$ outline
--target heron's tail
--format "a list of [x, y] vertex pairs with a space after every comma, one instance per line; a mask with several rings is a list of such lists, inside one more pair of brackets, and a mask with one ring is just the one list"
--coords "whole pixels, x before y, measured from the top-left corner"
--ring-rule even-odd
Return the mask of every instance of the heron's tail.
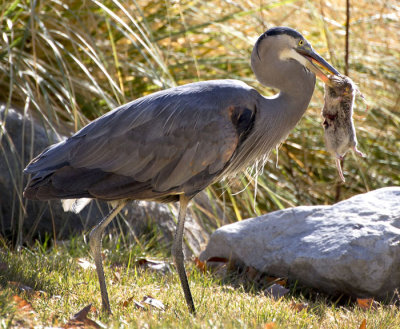
[[65, 212], [69, 211], [77, 214], [87, 206], [92, 200], [91, 198], [82, 198], [78, 199], [63, 199], [61, 200], [63, 209]]

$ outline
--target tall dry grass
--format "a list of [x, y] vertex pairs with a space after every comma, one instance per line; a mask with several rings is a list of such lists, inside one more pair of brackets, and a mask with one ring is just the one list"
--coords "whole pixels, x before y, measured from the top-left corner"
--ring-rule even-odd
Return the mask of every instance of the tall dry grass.
[[[56, 0], [42, 1], [2, 1], [0, 5], [0, 101], [33, 115], [50, 131], [66, 134], [72, 133], [103, 113], [127, 101], [160, 89], [195, 81], [220, 78], [235, 78], [246, 82], [268, 95], [276, 92], [260, 85], [255, 79], [249, 65], [250, 54], [256, 38], [267, 28], [280, 25], [296, 28], [312, 43], [315, 49], [341, 71], [344, 71], [345, 27], [345, 1], [328, 2], [299, 0], [273, 1], [216, 0], [208, 1], [152, 1], [148, 0], [122, 1], [115, 0], [61, 1]], [[400, 7], [396, 1], [361, 1], [351, 2], [349, 75], [358, 85], [368, 102], [368, 107], [358, 99], [355, 112], [355, 119], [360, 147], [369, 157], [363, 160], [348, 154], [344, 166], [347, 182], [341, 188], [340, 199], [384, 186], [400, 184], [399, 139], [400, 105]], [[254, 202], [255, 181], [250, 175], [239, 176], [228, 185], [224, 182], [211, 187], [207, 193], [225, 209], [227, 221], [233, 221], [290, 206], [333, 203], [337, 195], [336, 186], [337, 175], [333, 160], [325, 150], [320, 116], [323, 100], [323, 85], [318, 82], [314, 96], [305, 116], [280, 147], [278, 161], [274, 153], [258, 181], [257, 202]], [[15, 177], [17, 194], [21, 196], [23, 186], [21, 177]], [[15, 208], [24, 208], [20, 197], [15, 201]], [[22, 169], [27, 161], [15, 154]], [[15, 211], [22, 217], [27, 215], [21, 211]]]

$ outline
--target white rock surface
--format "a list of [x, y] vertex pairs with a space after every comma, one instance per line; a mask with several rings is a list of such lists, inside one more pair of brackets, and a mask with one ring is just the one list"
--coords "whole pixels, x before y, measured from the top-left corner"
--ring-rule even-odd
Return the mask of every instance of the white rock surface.
[[292, 280], [297, 280], [302, 284], [331, 294], [342, 293], [357, 297], [372, 297], [383, 299], [392, 295], [395, 290], [400, 288], [400, 187], [388, 187], [355, 196], [331, 206], [305, 206], [287, 209], [221, 227], [213, 233], [207, 246], [200, 256], [202, 262], [214, 256], [231, 258], [274, 276], [287, 277]]

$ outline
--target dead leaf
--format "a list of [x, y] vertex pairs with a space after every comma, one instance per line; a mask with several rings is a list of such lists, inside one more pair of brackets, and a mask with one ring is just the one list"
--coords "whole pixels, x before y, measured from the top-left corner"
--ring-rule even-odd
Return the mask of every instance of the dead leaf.
[[148, 296], [144, 296], [142, 303], [147, 304], [156, 308], [160, 310], [165, 310], [165, 307], [163, 303], [159, 300], [152, 298], [154, 297]]
[[48, 296], [47, 292], [41, 290], [37, 290], [36, 292], [36, 290], [32, 292], [31, 296], [35, 298], [42, 298], [46, 299]]
[[194, 260], [195, 265], [201, 272], [205, 272], [206, 270], [206, 262], [201, 261], [197, 256]]
[[11, 299], [13, 299], [11, 303], [15, 305], [16, 312], [15, 313], [15, 318], [13, 321], [13, 327], [20, 328], [34, 328], [37, 321], [37, 313], [33, 308], [31, 304], [24, 299], [17, 295], [13, 295]]
[[113, 282], [117, 283], [121, 282], [121, 274], [118, 270], [114, 270], [113, 273], [113, 278], [114, 278]]
[[134, 301], [135, 307], [138, 309], [146, 310], [146, 307], [141, 303], [135, 300]]
[[87, 318], [87, 316], [90, 311], [92, 307], [92, 304], [89, 304], [89, 305], [85, 307], [80, 311], [73, 316], [72, 319], [76, 320], [83, 321]]
[[230, 262], [229, 261], [229, 259], [221, 257], [209, 257], [211, 258], [207, 259], [207, 263], [210, 262], [226, 263]]
[[130, 305], [133, 300], [134, 297], [132, 296], [125, 300], [120, 302], [119, 305], [122, 307], [126, 307]]
[[222, 289], [223, 291], [227, 291], [234, 292], [236, 289], [232, 286], [226, 285], [222, 287]]
[[279, 279], [278, 277], [268, 276], [267, 275], [266, 280], [268, 283], [272, 283]]
[[276, 281], [275, 282], [275, 283], [280, 285], [284, 287], [286, 287], [287, 283], [287, 279], [280, 279]]
[[101, 329], [104, 328], [94, 321], [86, 317], [91, 310], [93, 304], [89, 304], [89, 305], [85, 307], [71, 318], [63, 328], [67, 329], [88, 328], [92, 328]]
[[224, 263], [219, 263], [221, 264], [217, 267], [213, 269], [213, 271], [214, 275], [218, 276], [222, 278], [226, 277], [229, 271], [228, 264]]
[[89, 269], [96, 269], [96, 268], [95, 264], [94, 264], [83, 258], [78, 258], [77, 260], [77, 264], [82, 268], [86, 270]]
[[294, 301], [292, 301], [290, 305], [290, 308], [294, 309], [295, 311], [300, 312], [303, 310], [308, 308], [308, 303], [297, 303]]
[[275, 283], [280, 285], [284, 287], [286, 287], [287, 283], [287, 279], [275, 277], [273, 277], [270, 276], [266, 278], [267, 282], [270, 283]]
[[275, 299], [279, 299], [281, 298], [289, 292], [289, 289], [285, 288], [282, 286], [278, 284], [274, 284], [264, 290], [264, 294]]
[[150, 270], [156, 272], [160, 272], [164, 274], [171, 272], [171, 269], [169, 263], [162, 261], [146, 259], [142, 258], [144, 259], [140, 259], [135, 263], [138, 265], [146, 269], [146, 270]]
[[12, 281], [8, 281], [8, 283], [9, 285], [19, 289], [20, 290], [24, 292], [30, 293], [34, 291], [34, 289], [30, 287], [19, 282]]
[[14, 303], [15, 303], [17, 308], [19, 311], [28, 312], [35, 312], [31, 304], [17, 295], [14, 295], [12, 298]]
[[274, 329], [276, 326], [277, 325], [273, 322], [268, 322], [270, 323], [266, 323], [264, 327], [264, 329]]
[[367, 298], [363, 299], [361, 298], [357, 298], [357, 304], [361, 309], [365, 311], [371, 309], [375, 309], [378, 307], [378, 303], [372, 298]]
[[47, 298], [47, 294], [45, 291], [39, 290], [37, 291], [30, 287], [19, 282], [12, 281], [8, 281], [8, 283], [9, 285], [19, 289], [21, 291], [32, 297], [37, 298]]
[[260, 272], [258, 270], [251, 266], [248, 266], [246, 269], [246, 276], [248, 280], [253, 281], [254, 281], [260, 277]]
[[126, 300], [120, 303], [120, 304], [122, 307], [126, 307], [130, 305], [133, 302], [136, 308], [139, 309], [145, 310], [146, 308], [143, 304], [135, 300], [133, 296]]
[[222, 277], [226, 276], [226, 275], [228, 271], [231, 267], [232, 265], [229, 261], [229, 259], [220, 257], [210, 257], [206, 262], [206, 268], [211, 270], [214, 274], [219, 276]]
[[165, 262], [164, 263], [154, 264], [149, 264], [147, 268], [149, 270], [156, 272], [160, 272], [164, 274], [171, 272], [171, 269], [169, 264]]
[[361, 324], [359, 328], [360, 329], [367, 329], [366, 324], [366, 319], [364, 319]]

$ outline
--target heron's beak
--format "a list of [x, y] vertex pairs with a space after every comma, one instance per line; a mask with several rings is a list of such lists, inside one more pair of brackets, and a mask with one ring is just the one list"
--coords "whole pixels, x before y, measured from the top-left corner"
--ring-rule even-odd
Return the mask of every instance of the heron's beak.
[[337, 75], [341, 74], [322, 57], [311, 48], [307, 49], [308, 48], [300, 48], [296, 51], [308, 60], [306, 62], [306, 67], [324, 82], [330, 86], [332, 85], [327, 74], [324, 73], [321, 68], [328, 72], [328, 74]]

